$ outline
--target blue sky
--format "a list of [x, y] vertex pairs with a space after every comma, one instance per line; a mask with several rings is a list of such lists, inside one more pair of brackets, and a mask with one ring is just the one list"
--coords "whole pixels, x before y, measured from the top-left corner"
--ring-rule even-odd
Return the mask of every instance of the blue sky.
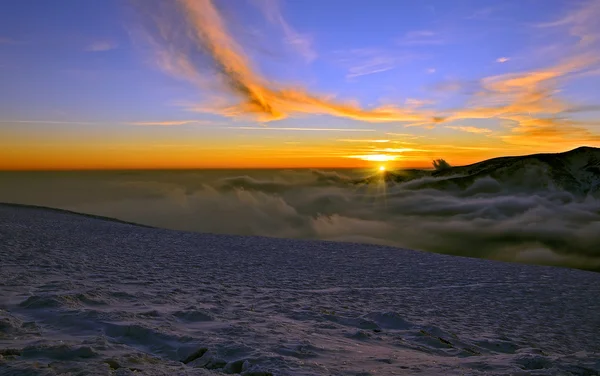
[[[270, 148], [277, 142], [302, 143], [319, 150], [344, 131], [370, 129], [368, 140], [390, 138], [390, 133], [409, 135], [389, 141], [410, 144], [411, 136], [421, 139], [414, 151], [384, 152], [367, 143], [355, 147], [357, 155], [388, 155], [390, 160], [425, 160], [440, 153], [439, 145], [488, 148], [488, 153], [456, 155], [457, 162], [475, 159], [503, 151], [544, 150], [598, 143], [599, 52], [597, 18], [600, 6], [597, 0], [443, 1], [242, 0], [122, 1], [111, 0], [5, 1], [0, 17], [0, 132], [6, 145], [21, 145], [11, 153], [12, 159], [50, 140], [67, 152], [72, 145], [96, 138], [99, 149], [116, 144], [136, 149], [168, 139], [172, 146], [188, 144], [192, 136], [199, 152], [215, 141], [227, 153], [243, 140]], [[233, 50], [248, 66], [231, 74], [268, 97], [267, 103], [278, 115], [267, 114], [230, 84], [231, 77], [216, 68]], [[206, 47], [215, 41], [189, 36], [206, 30], [227, 34], [229, 50], [219, 57]], [[208, 26], [193, 20], [194, 7], [215, 12]], [[287, 131], [283, 128], [337, 128], [341, 131]], [[320, 99], [318, 103], [308, 103], [306, 98], [299, 100], [296, 93]], [[194, 68], [185, 70], [173, 62], [184, 60]], [[267, 127], [266, 132], [257, 132], [246, 127]]]

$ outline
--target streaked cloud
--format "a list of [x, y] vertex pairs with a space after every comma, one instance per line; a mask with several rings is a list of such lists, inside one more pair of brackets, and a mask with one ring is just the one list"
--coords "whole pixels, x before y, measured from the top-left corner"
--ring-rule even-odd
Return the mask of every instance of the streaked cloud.
[[570, 57], [553, 66], [521, 73], [513, 73], [488, 77], [481, 80], [482, 87], [487, 91], [488, 97], [507, 103], [503, 110], [507, 112], [545, 112], [554, 113], [562, 111], [568, 107], [556, 98], [559, 79], [566, 79], [574, 74], [586, 71], [600, 62], [599, 58], [588, 55], [580, 55]]
[[405, 105], [412, 108], [417, 108], [421, 107], [435, 103], [434, 100], [409, 98], [405, 100]]
[[439, 45], [444, 44], [444, 41], [439, 34], [433, 31], [429, 30], [415, 30], [407, 33], [402, 37], [398, 40], [398, 44], [403, 45], [411, 46], [424, 45]]
[[588, 45], [598, 41], [600, 36], [600, 28], [598, 21], [600, 14], [600, 1], [596, 0], [588, 0], [577, 5], [566, 15], [562, 18], [549, 22], [536, 24], [541, 28], [566, 28], [572, 36], [579, 38], [580, 44], [584, 45]]
[[463, 150], [485, 151], [496, 150], [501, 150], [506, 151], [506, 148], [501, 148], [486, 146], [466, 146], [460, 145], [440, 144], [436, 144], [432, 145], [426, 145], [432, 149], [456, 150], [454, 149]]
[[393, 161], [398, 159], [398, 156], [394, 155], [380, 154], [362, 154], [358, 155], [349, 155], [345, 157], [347, 158], [360, 159], [366, 161], [382, 162]]
[[96, 41], [86, 46], [85, 50], [91, 52], [102, 52], [111, 50], [115, 49], [119, 46], [116, 42], [105, 40], [99, 40], [101, 41]]
[[470, 126], [445, 126], [445, 128], [471, 133], [481, 134], [486, 133], [491, 133], [494, 132], [490, 129], [486, 128], [482, 128]]
[[133, 125], [150, 126], [175, 126], [192, 124], [205, 125], [214, 125], [218, 123], [210, 121], [204, 120], [173, 120], [171, 121], [160, 121], [138, 122], [130, 122], [129, 124]]
[[434, 68], [429, 68], [425, 71], [429, 74], [437, 73], [435, 72], [438, 71]]
[[427, 150], [411, 148], [385, 148], [381, 149], [375, 150], [376, 152], [389, 153], [397, 153], [416, 152], [420, 152], [427, 151]]
[[[227, 106], [215, 108], [210, 111], [229, 117], [252, 116], [263, 122], [283, 119], [293, 114], [324, 114], [371, 122], [415, 122], [424, 123], [433, 120], [433, 114], [406, 109], [390, 105], [367, 109], [355, 103], [336, 100], [332, 97], [310, 93], [301, 87], [282, 86], [272, 82], [255, 71], [242, 48], [227, 30], [225, 21], [211, 0], [181, 0], [171, 7], [155, 8], [147, 19], [149, 23], [148, 31], [162, 55], [161, 66], [168, 72], [197, 83], [196, 79], [200, 74], [192, 57], [199, 52], [209, 59], [212, 67], [218, 72], [218, 83], [225, 94], [229, 94], [233, 103]], [[144, 7], [157, 4], [153, 1], [139, 2]]]
[[559, 142], [562, 136], [564, 141], [573, 140], [571, 145], [584, 144], [597, 141], [597, 136], [585, 128], [585, 124], [574, 122], [565, 116], [573, 106], [557, 96], [559, 92], [558, 85], [561, 80], [565, 80], [590, 69], [594, 69], [599, 63], [599, 58], [586, 54], [581, 54], [570, 57], [553, 66], [542, 69], [487, 77], [480, 80], [481, 90], [473, 95], [468, 107], [455, 111], [445, 119], [449, 121], [465, 119], [498, 119], [505, 122], [509, 127], [509, 134], [499, 136], [503, 141], [516, 144], [550, 144]]
[[[213, 113], [228, 117], [251, 117], [263, 122], [285, 119], [290, 116], [306, 114], [322, 114], [375, 123], [392, 122], [403, 122], [405, 126], [419, 126], [430, 129], [440, 124], [467, 119], [494, 119], [508, 125], [504, 140], [508, 142], [525, 133], [527, 119], [537, 119], [541, 122], [546, 118], [560, 119], [575, 105], [559, 98], [560, 87], [564, 81], [598, 68], [598, 56], [591, 50], [579, 50], [555, 64], [549, 64], [545, 67], [521, 72], [492, 76], [470, 81], [455, 79], [439, 83], [436, 87], [437, 91], [456, 92], [467, 95], [466, 103], [457, 108], [437, 110], [422, 107], [428, 103], [411, 100], [402, 105], [385, 104], [374, 108], [365, 107], [354, 101], [339, 100], [335, 96], [313, 93], [300, 86], [283, 85], [269, 79], [255, 70], [243, 48], [228, 30], [226, 21], [211, 0], [182, 0], [154, 11], [147, 19], [153, 47], [158, 51], [159, 63], [164, 70], [199, 86], [203, 93], [218, 93], [218, 100], [188, 106], [189, 110]], [[338, 62], [345, 64], [349, 77], [353, 78], [392, 70], [410, 56], [396, 54], [384, 49], [355, 49], [338, 56]], [[278, 3], [268, 0], [256, 0], [268, 21], [281, 27], [285, 39], [296, 33], [283, 18]], [[398, 43], [402, 45], [434, 45], [444, 43], [439, 34], [430, 30], [417, 30], [405, 34]], [[358, 131], [326, 128], [275, 128], [249, 127], [246, 129], [301, 131]], [[489, 128], [447, 125], [448, 128], [463, 132], [484, 134], [493, 133]], [[545, 27], [590, 23], [579, 19], [583, 16], [572, 16]], [[205, 67], [211, 67], [217, 70], [217, 78], [210, 82], [206, 81]], [[498, 64], [507, 62], [511, 58], [503, 56], [497, 59]], [[565, 123], [566, 128], [578, 129], [583, 126]], [[139, 3], [146, 6], [157, 2], [147, 1]], [[545, 133], [551, 136], [550, 127]], [[499, 138], [503, 132], [497, 132]]]
[[93, 125], [106, 124], [101, 122], [78, 121], [70, 121], [50, 120], [0, 120], [0, 123], [13, 123], [36, 124], [74, 124], [89, 125]]
[[222, 123], [205, 120], [180, 120], [135, 122], [114, 121], [108, 122], [71, 121], [48, 120], [0, 120], [0, 123], [12, 123], [35, 124], [50, 124], [59, 125], [63, 124], [80, 125], [101, 125], [111, 123], [145, 126], [174, 126], [190, 124], [207, 125], [217, 125]]
[[239, 127], [223, 127], [226, 129], [249, 130], [275, 131], [297, 131], [304, 132], [302, 131], [311, 132], [373, 132], [377, 130], [373, 129], [368, 129], [346, 128], [314, 128], [292, 127], [253, 127], [241, 126]]
[[508, 135], [501, 136], [502, 140], [508, 143], [526, 146], [538, 146], [543, 145], [547, 147], [558, 144], [566, 148], [575, 147], [583, 145], [590, 146], [600, 146], [600, 135], [592, 132], [584, 127], [585, 123], [560, 118], [520, 117], [515, 116], [512, 120], [518, 125], [513, 127]]
[[391, 140], [383, 139], [338, 139], [335, 141], [342, 142], [361, 143], [389, 143], [390, 141]]
[[337, 53], [338, 57], [337, 62], [346, 68], [348, 72], [346, 76], [348, 78], [352, 78], [384, 72], [394, 69], [404, 60], [402, 56], [395, 56], [388, 51], [377, 49], [362, 48], [364, 49], [355, 49], [343, 52], [339, 50]]
[[401, 133], [387, 132], [384, 134], [394, 136], [407, 138], [412, 139], [422, 138], [425, 136], [421, 136], [408, 133]]
[[598, 105], [581, 105], [572, 107], [564, 111], [566, 113], [574, 113], [593, 112], [600, 111], [600, 104], [596, 104]]
[[317, 54], [313, 46], [312, 38], [308, 35], [297, 32], [286, 20], [283, 16], [280, 4], [278, 0], [253, 0], [253, 3], [259, 7], [268, 21], [280, 27], [283, 33], [285, 42], [298, 54], [304, 58], [307, 62], [311, 62], [317, 58]]
[[466, 19], [473, 20], [482, 20], [489, 19], [492, 14], [499, 9], [495, 7], [486, 7], [473, 11], [470, 15], [466, 17]]

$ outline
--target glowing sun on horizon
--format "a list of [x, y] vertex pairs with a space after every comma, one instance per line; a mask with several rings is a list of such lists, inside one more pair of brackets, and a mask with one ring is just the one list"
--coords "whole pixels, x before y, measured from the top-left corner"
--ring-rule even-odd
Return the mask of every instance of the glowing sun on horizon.
[[379, 167], [379, 171], [384, 172], [386, 170], [385, 165], [384, 167], [383, 165]]

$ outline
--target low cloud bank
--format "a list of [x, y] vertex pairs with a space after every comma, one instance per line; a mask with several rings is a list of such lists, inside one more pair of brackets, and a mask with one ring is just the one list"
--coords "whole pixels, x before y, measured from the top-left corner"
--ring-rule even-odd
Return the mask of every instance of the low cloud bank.
[[592, 196], [579, 196], [552, 188], [534, 191], [518, 190], [514, 184], [498, 181], [488, 176], [476, 180], [465, 188], [435, 185], [442, 180], [430, 177], [399, 184], [385, 184], [376, 180], [368, 185], [353, 184], [357, 172], [311, 171], [283, 171], [178, 172], [8, 173], [0, 174], [0, 201], [48, 206], [116, 218], [154, 226], [191, 231], [375, 243], [456, 255], [551, 265], [560, 265], [600, 271], [600, 200]]

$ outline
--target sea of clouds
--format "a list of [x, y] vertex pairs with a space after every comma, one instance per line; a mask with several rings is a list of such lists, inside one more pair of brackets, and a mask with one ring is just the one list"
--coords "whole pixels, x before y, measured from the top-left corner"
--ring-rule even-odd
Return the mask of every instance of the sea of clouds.
[[158, 227], [190, 231], [373, 243], [457, 255], [600, 270], [600, 200], [591, 196], [577, 196], [567, 192], [553, 189], [523, 191], [512, 184], [486, 177], [475, 181], [467, 188], [430, 189], [432, 177], [403, 183], [385, 183], [381, 180], [367, 185], [353, 182], [377, 171], [272, 170], [254, 171], [232, 170], [225, 171], [54, 172], [0, 173], [0, 202], [6, 202], [46, 206], [111, 217]]

